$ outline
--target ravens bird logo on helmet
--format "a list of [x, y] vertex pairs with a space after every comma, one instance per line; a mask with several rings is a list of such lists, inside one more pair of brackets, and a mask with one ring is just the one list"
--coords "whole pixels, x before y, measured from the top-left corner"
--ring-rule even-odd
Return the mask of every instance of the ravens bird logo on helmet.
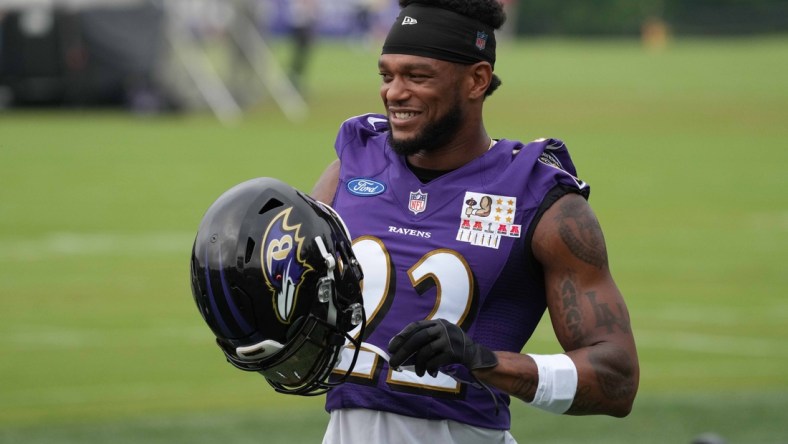
[[264, 277], [270, 289], [274, 292], [273, 303], [277, 315], [282, 322], [290, 323], [298, 294], [304, 275], [313, 269], [302, 259], [301, 248], [305, 239], [299, 233], [301, 224], [290, 225], [288, 219], [293, 207], [289, 207], [274, 217], [263, 237], [261, 252]]

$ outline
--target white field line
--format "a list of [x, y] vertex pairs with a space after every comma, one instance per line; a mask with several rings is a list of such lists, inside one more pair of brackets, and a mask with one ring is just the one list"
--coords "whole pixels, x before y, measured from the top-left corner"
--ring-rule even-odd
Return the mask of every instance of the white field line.
[[635, 339], [639, 349], [653, 349], [689, 351], [714, 355], [723, 355], [735, 357], [769, 357], [779, 359], [788, 359], [788, 348], [785, 347], [786, 337], [749, 337], [693, 333], [682, 331], [667, 332], [663, 331], [634, 329]]
[[[742, 337], [682, 332], [668, 332], [636, 329], [634, 333], [639, 350], [649, 349], [690, 351], [702, 354], [736, 357], [765, 357], [788, 360], [788, 349], [784, 346], [786, 338], [772, 337]], [[25, 328], [26, 331], [5, 331], [0, 338], [0, 342], [7, 346], [31, 349], [54, 347], [65, 348], [85, 348], [111, 346], [116, 345], [117, 339], [111, 338], [113, 331], [104, 331], [94, 328], [56, 328], [40, 325], [33, 328]], [[152, 346], [163, 342], [175, 342], [200, 343], [210, 337], [209, 331], [201, 326], [179, 327], [147, 327], [133, 333], [135, 345], [142, 346]]]
[[[0, 346], [25, 350], [52, 349], [81, 349], [127, 347], [158, 347], [164, 344], [208, 344], [212, 342], [212, 337], [208, 328], [200, 325], [172, 327], [148, 327], [136, 329], [125, 329], [121, 331], [109, 329], [69, 327], [58, 328], [44, 325], [26, 325], [13, 330], [0, 330]], [[117, 339], [120, 334], [125, 339]]]
[[129, 233], [73, 233], [63, 232], [46, 234], [40, 237], [27, 239], [0, 239], [0, 261], [33, 261], [55, 257], [92, 256], [135, 256], [156, 254], [189, 253], [196, 233], [178, 232], [154, 232], [133, 234]]

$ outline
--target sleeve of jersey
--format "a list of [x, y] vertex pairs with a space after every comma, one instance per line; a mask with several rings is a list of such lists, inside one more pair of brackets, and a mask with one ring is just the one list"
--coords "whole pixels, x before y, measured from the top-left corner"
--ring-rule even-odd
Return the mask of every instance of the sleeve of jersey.
[[[533, 165], [532, 176], [538, 178], [538, 186], [533, 187], [531, 192], [540, 194], [534, 196], [539, 204], [535, 214], [525, 232], [527, 245], [531, 245], [535, 229], [545, 212], [559, 199], [565, 195], [571, 193], [579, 194], [588, 199], [590, 192], [590, 186], [578, 178], [576, 169], [565, 145], [562, 141], [555, 139], [547, 139], [529, 143], [523, 150], [523, 154], [537, 157], [531, 160]], [[532, 250], [528, 248], [526, 253], [530, 259], [527, 263], [532, 264], [528, 270], [535, 276], [541, 276], [541, 270], [537, 261], [533, 256]]]
[[525, 155], [534, 156], [532, 176], [538, 181], [538, 185], [531, 188], [532, 193], [538, 193], [534, 197], [541, 202], [539, 213], [543, 213], [553, 203], [565, 194], [572, 193], [577, 193], [588, 199], [590, 192], [590, 186], [577, 177], [577, 171], [564, 142], [557, 139], [543, 139], [526, 145], [523, 150]]
[[376, 114], [366, 114], [359, 116], [353, 117], [343, 122], [339, 130], [335, 143], [335, 149], [338, 157], [343, 164], [347, 161], [351, 163], [361, 157], [369, 157], [367, 152], [377, 146], [383, 148], [379, 139], [384, 138], [384, 134], [388, 129], [388, 122], [384, 115]]

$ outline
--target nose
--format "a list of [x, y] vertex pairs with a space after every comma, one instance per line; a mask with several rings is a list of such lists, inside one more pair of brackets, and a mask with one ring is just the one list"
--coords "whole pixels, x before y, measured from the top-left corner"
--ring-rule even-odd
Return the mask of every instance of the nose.
[[381, 85], [381, 96], [385, 103], [400, 103], [404, 101], [409, 97], [410, 93], [401, 77], [395, 77], [390, 81]]

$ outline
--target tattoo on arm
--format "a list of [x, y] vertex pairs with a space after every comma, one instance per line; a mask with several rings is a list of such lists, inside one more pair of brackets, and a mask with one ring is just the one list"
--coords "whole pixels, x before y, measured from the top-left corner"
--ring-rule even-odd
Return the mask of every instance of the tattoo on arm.
[[598, 268], [602, 268], [607, 265], [608, 259], [603, 235], [598, 221], [588, 209], [584, 202], [577, 199], [569, 199], [561, 202], [557, 219], [560, 236], [569, 249], [576, 257], [589, 264]]
[[621, 304], [617, 304], [618, 314], [615, 315], [607, 303], [596, 303], [596, 291], [588, 291], [586, 295], [593, 307], [596, 319], [596, 327], [601, 328], [606, 328], [607, 332], [611, 334], [614, 332], [616, 326], [618, 326], [622, 332], [629, 333], [631, 329], [629, 318]]
[[577, 289], [570, 275], [563, 282], [561, 288], [562, 314], [569, 336], [569, 342], [572, 348], [578, 348], [582, 346], [584, 336], [583, 321], [582, 313], [579, 307]]

